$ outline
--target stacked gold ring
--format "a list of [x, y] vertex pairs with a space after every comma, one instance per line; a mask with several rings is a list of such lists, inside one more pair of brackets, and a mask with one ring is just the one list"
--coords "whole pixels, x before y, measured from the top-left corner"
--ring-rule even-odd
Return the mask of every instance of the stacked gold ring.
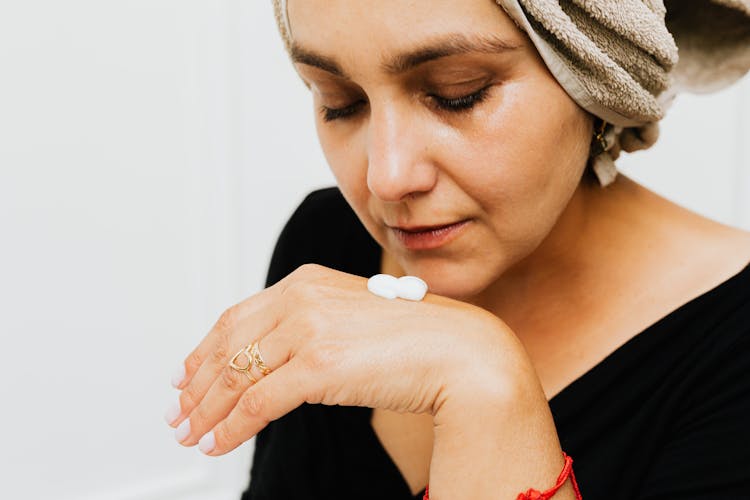
[[250, 352], [252, 359], [253, 365], [257, 367], [261, 372], [264, 376], [270, 374], [272, 370], [266, 365], [260, 353], [259, 348], [259, 342], [257, 341], [250, 344]]
[[[259, 351], [259, 341], [254, 341], [236, 353], [230, 361], [229, 366], [233, 369], [246, 375], [252, 384], [256, 384], [257, 380], [250, 372], [253, 366], [257, 367], [264, 376], [269, 374], [272, 370], [266, 365]], [[240, 356], [245, 356], [247, 363], [243, 366], [238, 363]]]

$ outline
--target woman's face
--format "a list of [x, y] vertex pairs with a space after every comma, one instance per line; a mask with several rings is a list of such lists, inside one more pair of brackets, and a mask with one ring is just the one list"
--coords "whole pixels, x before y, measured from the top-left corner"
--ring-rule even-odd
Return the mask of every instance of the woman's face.
[[[492, 0], [373, 1], [329, 0], [288, 0], [288, 15], [294, 42], [293, 57], [297, 71], [312, 90], [319, 141], [341, 191], [371, 235], [408, 273], [422, 277], [435, 293], [456, 298], [474, 297], [539, 249], [577, 191], [587, 158], [592, 128], [592, 117], [573, 102], [550, 74], [529, 39]], [[403, 228], [444, 225], [469, 220], [444, 243], [422, 240], [433, 248], [422, 248], [418, 242], [404, 243], [394, 225]]]

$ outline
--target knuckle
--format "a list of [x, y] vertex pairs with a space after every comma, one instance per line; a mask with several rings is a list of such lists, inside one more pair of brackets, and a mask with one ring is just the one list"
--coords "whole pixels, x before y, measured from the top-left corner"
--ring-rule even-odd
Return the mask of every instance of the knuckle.
[[325, 267], [315, 263], [306, 263], [299, 266], [294, 272], [306, 276], [313, 276], [318, 274]]
[[220, 331], [228, 331], [233, 329], [236, 324], [237, 320], [237, 307], [238, 306], [234, 305], [225, 310], [220, 316], [215, 325], [215, 328]]
[[190, 384], [183, 390], [180, 396], [180, 401], [182, 410], [185, 411], [189, 408], [195, 407], [199, 402], [201, 398], [194, 384]]
[[203, 427], [203, 423], [208, 421], [209, 419], [208, 409], [205, 404], [200, 404], [190, 413], [191, 426], [194, 431]]
[[310, 263], [299, 265], [288, 277], [288, 281], [282, 291], [282, 295], [289, 295], [302, 298], [306, 297], [316, 287], [312, 286], [324, 273], [326, 268], [318, 264]]
[[337, 351], [330, 344], [318, 343], [315, 348], [306, 353], [304, 359], [307, 369], [312, 372], [318, 373], [330, 370], [333, 367], [337, 365]]
[[213, 430], [215, 439], [217, 444], [221, 443], [221, 446], [224, 447], [230, 446], [235, 443], [236, 438], [233, 432], [229, 426], [226, 421], [222, 421]]
[[231, 392], [236, 392], [241, 389], [241, 381], [239, 377], [240, 374], [233, 369], [229, 367], [225, 367], [221, 372], [220, 379], [220, 383], [222, 384], [223, 388]]
[[216, 364], [225, 364], [229, 361], [228, 339], [224, 337], [220, 338], [210, 356], [212, 362]]
[[196, 350], [189, 355], [185, 361], [186, 369], [191, 373], [195, 373], [203, 363], [203, 359]]
[[286, 286], [282, 292], [283, 296], [288, 299], [295, 303], [297, 303], [304, 298], [307, 292], [308, 285], [306, 281], [298, 281], [292, 281]]
[[265, 401], [260, 391], [254, 390], [250, 390], [243, 394], [243, 395], [238, 402], [237, 408], [241, 413], [243, 417], [254, 419], [258, 419], [259, 418], [264, 420], [263, 415], [265, 408]]
[[[314, 337], [321, 332], [325, 332], [329, 330], [328, 319], [326, 315], [321, 311], [317, 309], [309, 309], [304, 311], [304, 313], [300, 319], [301, 323], [300, 327], [302, 332], [306, 332], [310, 337]], [[322, 342], [322, 339], [318, 340]]]

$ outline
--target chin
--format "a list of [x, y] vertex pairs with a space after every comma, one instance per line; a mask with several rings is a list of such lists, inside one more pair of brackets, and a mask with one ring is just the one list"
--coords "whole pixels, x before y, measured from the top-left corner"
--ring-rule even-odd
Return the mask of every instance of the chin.
[[405, 270], [406, 274], [417, 276], [424, 280], [428, 285], [429, 292], [454, 299], [469, 302], [474, 298], [480, 295], [492, 283], [495, 278], [494, 274], [488, 273], [488, 268], [478, 269], [472, 269], [470, 265], [463, 264], [440, 262], [415, 262]]

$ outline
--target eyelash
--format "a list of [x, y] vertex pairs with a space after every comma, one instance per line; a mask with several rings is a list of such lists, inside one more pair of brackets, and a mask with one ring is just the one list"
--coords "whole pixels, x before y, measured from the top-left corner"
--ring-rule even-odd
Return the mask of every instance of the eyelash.
[[[435, 95], [429, 95], [430, 98], [435, 101], [436, 106], [443, 110], [450, 112], [459, 113], [468, 111], [486, 99], [490, 87], [487, 86], [471, 94], [454, 98], [446, 98]], [[330, 122], [336, 120], [349, 118], [353, 116], [365, 102], [363, 101], [357, 101], [356, 103], [342, 108], [329, 108], [325, 106], [321, 106], [320, 111], [325, 122]]]

